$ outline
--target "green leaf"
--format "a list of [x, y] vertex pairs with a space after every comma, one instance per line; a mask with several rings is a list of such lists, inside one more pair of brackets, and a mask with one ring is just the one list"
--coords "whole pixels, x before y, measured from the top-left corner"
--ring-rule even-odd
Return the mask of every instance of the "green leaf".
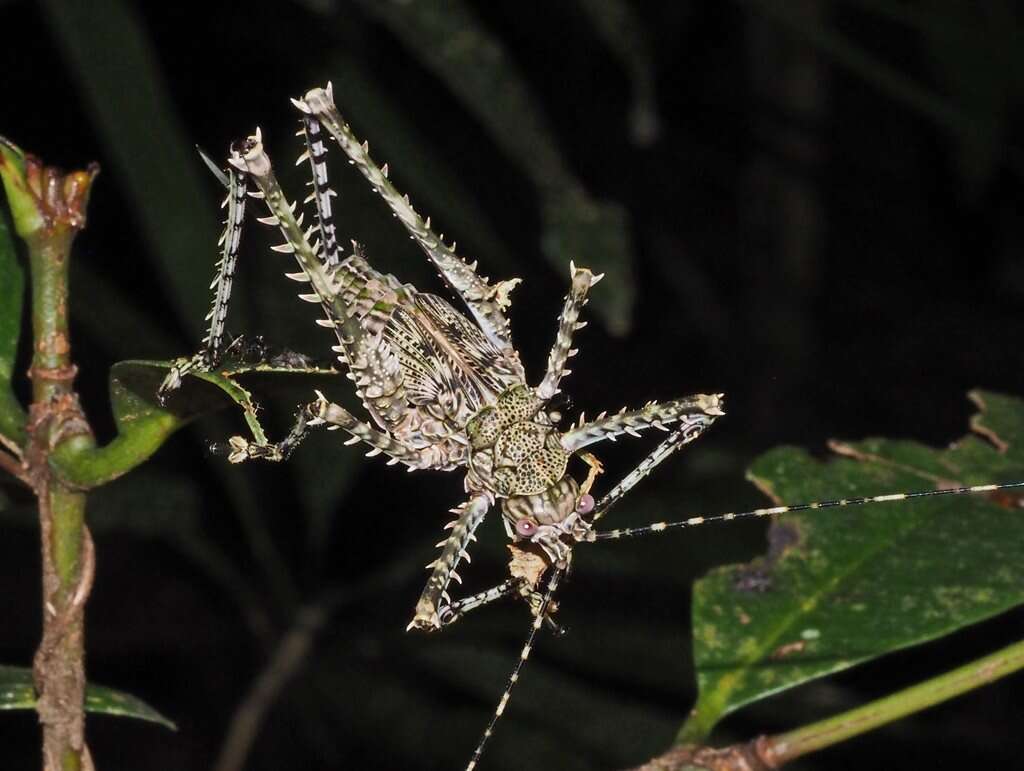
[[146, 460], [177, 430], [199, 414], [219, 406], [215, 402], [199, 399], [177, 402], [172, 409], [164, 409], [155, 402], [156, 389], [169, 364], [161, 362], [128, 361], [117, 364], [112, 368], [109, 379], [111, 404], [118, 433], [112, 441], [102, 447], [84, 447], [73, 441], [63, 443], [51, 456], [51, 462], [65, 480], [85, 488], [96, 487], [117, 478]]
[[[696, 708], [679, 735], [683, 742], [701, 741], [722, 717], [748, 703], [893, 651], [943, 636], [1024, 603], [1024, 564], [1020, 559], [1020, 544], [1024, 542], [1024, 519], [1015, 514], [1016, 498], [997, 495], [965, 495], [837, 509], [780, 517], [769, 530], [769, 553], [747, 564], [718, 568], [694, 585], [694, 644], [699, 692]], [[832, 443], [832, 449], [847, 457], [821, 462], [796, 448], [778, 448], [757, 459], [748, 476], [775, 500], [786, 504], [1024, 479], [1024, 402], [1008, 397], [978, 391], [970, 396], [986, 411], [971, 422], [991, 440], [967, 437], [944, 452], [910, 441], [874, 439], [856, 443]]]
[[[176, 725], [142, 700], [136, 697], [115, 689], [90, 684], [86, 686], [85, 711], [91, 713], [131, 717], [161, 725], [173, 730], [177, 730]], [[35, 709], [36, 703], [31, 669], [0, 665], [0, 710]]]
[[[14, 240], [6, 211], [0, 209], [0, 434], [20, 444], [24, 442], [24, 426], [26, 415], [11, 387], [13, 372], [22, 323], [22, 309], [24, 297], [24, 270], [18, 259]], [[0, 138], [0, 148], [6, 163], [10, 150]]]
[[35, 196], [29, 187], [26, 177], [26, 159], [24, 151], [0, 135], [0, 175], [16, 231], [21, 237], [26, 237], [44, 226], [44, 218]]

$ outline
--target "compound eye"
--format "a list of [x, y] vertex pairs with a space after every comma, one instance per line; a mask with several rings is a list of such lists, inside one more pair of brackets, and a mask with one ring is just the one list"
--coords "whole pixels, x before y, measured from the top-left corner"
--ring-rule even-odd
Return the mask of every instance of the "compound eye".
[[537, 531], [537, 524], [532, 518], [524, 518], [517, 521], [515, 525], [516, 533], [522, 538], [531, 538]]
[[576, 506], [576, 511], [580, 514], [585, 515], [590, 513], [595, 508], [595, 499], [589, 494], [583, 494], [578, 500]]

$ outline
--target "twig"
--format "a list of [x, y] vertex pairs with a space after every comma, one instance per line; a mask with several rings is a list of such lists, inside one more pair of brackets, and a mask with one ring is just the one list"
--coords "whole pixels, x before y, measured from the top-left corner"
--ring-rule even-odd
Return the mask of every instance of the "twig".
[[771, 738], [770, 752], [780, 765], [808, 753], [853, 737], [911, 714], [943, 702], [1006, 676], [1024, 668], [1024, 641], [1020, 641], [989, 655], [864, 706]]
[[0, 444], [4, 447], [19, 460], [23, 460], [23, 452], [18, 443], [13, 439], [0, 433]]
[[[38, 500], [42, 555], [43, 635], [34, 659], [33, 673], [37, 695], [36, 708], [43, 731], [44, 771], [94, 771], [84, 732], [84, 609], [95, 575], [95, 548], [84, 521], [86, 498], [83, 491], [71, 488], [53, 473], [50, 456], [63, 448], [86, 449], [94, 445], [91, 431], [72, 386], [76, 370], [72, 361], [68, 320], [68, 279], [71, 243], [85, 224], [85, 209], [97, 167], [64, 175], [0, 139], [0, 174], [16, 231], [28, 247], [31, 284], [32, 360], [29, 375], [32, 382], [32, 402], [28, 411], [24, 454], [19, 465], [4, 451], [0, 451], [0, 466], [31, 487]], [[2, 443], [17, 458], [23, 452], [5, 437]]]
[[213, 771], [240, 771], [243, 767], [267, 712], [276, 700], [280, 692], [302, 666], [311, 650], [316, 634], [326, 621], [326, 615], [321, 607], [315, 605], [301, 608], [291, 629], [284, 635], [267, 665], [253, 684], [247, 695], [233, 715], [222, 749]]
[[284, 635], [267, 664], [254, 683], [233, 716], [214, 771], [237, 771], [242, 768], [268, 712], [284, 687], [302, 667], [312, 648], [316, 635], [333, 615], [349, 605], [403, 581], [419, 572], [416, 560], [409, 554], [399, 558], [390, 565], [368, 576], [354, 585], [339, 586], [323, 594], [318, 601], [300, 609], [290, 630]]
[[0, 469], [6, 471], [30, 488], [32, 484], [28, 471], [25, 467], [23, 462], [17, 458], [13, 457], [5, 452], [0, 451]]
[[768, 771], [779, 768], [804, 755], [835, 744], [945, 701], [1024, 669], [1024, 641], [1019, 641], [997, 652], [976, 660], [956, 669], [839, 715], [775, 736], [762, 736], [748, 742], [721, 748], [700, 747], [689, 745], [676, 747], [632, 771], [682, 771], [686, 769], [707, 769], [711, 771]]

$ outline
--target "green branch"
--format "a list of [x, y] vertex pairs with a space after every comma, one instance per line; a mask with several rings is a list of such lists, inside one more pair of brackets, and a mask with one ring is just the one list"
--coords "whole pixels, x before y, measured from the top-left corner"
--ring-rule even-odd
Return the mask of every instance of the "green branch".
[[1020, 641], [989, 655], [863, 706], [779, 735], [758, 737], [750, 741], [721, 748], [714, 748], [691, 744], [679, 745], [633, 771], [773, 771], [802, 756], [836, 744], [946, 701], [1024, 669], [1024, 641]]
[[[24, 271], [18, 257], [8, 218], [6, 212], [0, 211], [0, 442], [7, 451], [17, 454], [23, 449], [26, 437], [25, 430], [27, 414], [11, 387], [21, 328], [24, 287]], [[20, 184], [24, 179], [24, 156], [18, 149], [0, 137], [0, 177], [9, 203], [23, 207], [25, 195]]]
[[768, 739], [771, 758], [781, 765], [813, 751], [827, 747], [958, 696], [1018, 671], [1024, 668], [1024, 641], [1020, 641], [989, 655], [886, 697], [841, 714]]
[[[76, 368], [72, 361], [68, 319], [68, 282], [71, 242], [85, 224], [85, 211], [96, 167], [66, 174], [43, 164], [4, 140], [0, 141], [0, 171], [15, 231], [27, 245], [31, 292], [32, 359], [29, 374], [32, 384], [32, 402], [26, 419], [10, 406], [14, 394], [4, 400], [5, 449], [20, 456], [22, 477], [37, 495], [42, 546], [43, 634], [34, 659], [33, 676], [37, 697], [36, 708], [43, 731], [44, 771], [75, 771], [92, 766], [84, 734], [85, 671], [84, 660], [84, 609], [94, 578], [95, 556], [92, 541], [85, 523], [86, 496], [53, 474], [49, 458], [54, 452], [89, 451], [94, 447], [93, 435], [73, 389]], [[21, 326], [20, 291], [15, 311], [4, 314], [5, 370], [8, 375]], [[14, 257], [7, 253], [8, 273]], [[17, 420], [20, 432], [10, 431]], [[9, 377], [2, 388], [9, 391]]]
[[169, 413], [155, 411], [134, 423], [130, 432], [123, 433], [104, 446], [97, 447], [80, 439], [65, 442], [55, 449], [50, 457], [51, 464], [61, 480], [79, 489], [91, 489], [115, 480], [147, 460], [184, 421]]

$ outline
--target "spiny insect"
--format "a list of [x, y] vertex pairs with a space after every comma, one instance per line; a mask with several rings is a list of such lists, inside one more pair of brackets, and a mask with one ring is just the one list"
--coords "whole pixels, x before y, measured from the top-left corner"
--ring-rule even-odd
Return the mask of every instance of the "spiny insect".
[[[538, 630], [546, 623], [555, 629], [553, 596], [571, 564], [575, 544], [628, 537], [722, 521], [830, 507], [895, 501], [928, 496], [988, 492], [1024, 483], [966, 487], [773, 507], [602, 532], [594, 524], [658, 464], [703, 433], [723, 412], [722, 394], [698, 394], [577, 422], [562, 432], [556, 402], [568, 360], [576, 354], [572, 336], [587, 323], [578, 320], [590, 290], [602, 277], [569, 262], [571, 282], [542, 381], [536, 387], [529, 386], [505, 314], [518, 279], [490, 282], [440, 237], [390, 182], [387, 164], [378, 167], [338, 112], [330, 85], [292, 101], [299, 111], [306, 148], [298, 160], [311, 164], [311, 192], [305, 202], [314, 204], [316, 222], [306, 229], [277, 182], [260, 131], [232, 147], [226, 172], [208, 163], [228, 189], [226, 218], [207, 334], [199, 354], [176, 361], [159, 389], [161, 400], [181, 385], [183, 374], [214, 370], [232, 350], [225, 343], [225, 322], [248, 196], [263, 200], [270, 213], [258, 221], [279, 228], [285, 242], [272, 249], [295, 257], [300, 271], [285, 275], [311, 288], [299, 298], [320, 305], [325, 317], [317, 322], [335, 333], [337, 355], [373, 423], [362, 421], [320, 393], [299, 411], [295, 426], [281, 443], [231, 437], [229, 460], [286, 460], [312, 426], [324, 424], [351, 434], [346, 444], [369, 444], [368, 456], [386, 454], [389, 464], [404, 464], [408, 469], [465, 470], [466, 501], [456, 508], [439, 556], [426, 567], [432, 571], [415, 608], [409, 629], [436, 630], [499, 598], [518, 595], [528, 602], [533, 618], [529, 634], [496, 709], [467, 767], [474, 769], [530, 653]], [[343, 260], [334, 219], [322, 129], [336, 142], [384, 201], [470, 313], [472, 321], [443, 300], [372, 268], [357, 243]], [[483, 517], [498, 503], [513, 552], [509, 579], [490, 589], [453, 602], [448, 592], [451, 581], [462, 582], [457, 570]], [[589, 493], [602, 466], [586, 447], [649, 428], [667, 432], [665, 439], [598, 502]], [[583, 459], [589, 470], [581, 483], [568, 470], [573, 456]]]

